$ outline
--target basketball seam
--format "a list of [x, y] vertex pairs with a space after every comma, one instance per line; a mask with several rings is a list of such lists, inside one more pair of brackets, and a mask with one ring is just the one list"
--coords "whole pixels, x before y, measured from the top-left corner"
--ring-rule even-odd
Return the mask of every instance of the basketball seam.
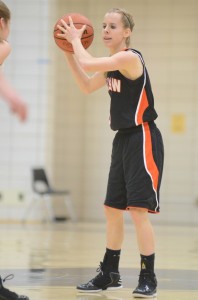
[[[90, 35], [86, 37], [82, 37], [81, 40], [83, 40], [91, 37], [95, 35], [92, 35], [94, 34]], [[69, 43], [71, 42], [68, 42], [65, 38], [57, 37], [56, 35], [56, 39], [61, 40], [65, 40]]]

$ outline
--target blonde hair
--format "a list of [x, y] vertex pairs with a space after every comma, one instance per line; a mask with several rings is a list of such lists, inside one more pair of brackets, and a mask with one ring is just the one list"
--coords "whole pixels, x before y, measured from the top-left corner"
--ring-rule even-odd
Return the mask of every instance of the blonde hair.
[[[129, 28], [131, 31], [132, 33], [135, 24], [133, 19], [132, 15], [128, 13], [125, 9], [115, 8], [110, 9], [107, 13], [117, 13], [121, 15], [121, 20], [123, 24], [124, 28]], [[129, 47], [130, 43], [130, 36], [126, 38], [126, 46]]]
[[0, 0], [0, 18], [2, 18], [6, 21], [4, 22], [8, 22], [10, 20], [11, 16], [10, 10], [9, 9], [4, 2]]
[[[5, 22], [6, 23], [10, 20], [11, 16], [10, 10], [9, 9], [6, 5], [5, 3], [0, 0], [0, 19], [3, 19]], [[0, 34], [0, 42], [2, 42], [2, 39]]]

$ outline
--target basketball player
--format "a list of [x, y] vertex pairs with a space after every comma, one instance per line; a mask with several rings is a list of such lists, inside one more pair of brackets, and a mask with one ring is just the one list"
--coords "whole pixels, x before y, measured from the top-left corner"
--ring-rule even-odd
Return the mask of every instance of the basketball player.
[[[99, 274], [87, 283], [77, 286], [78, 291], [85, 292], [96, 292], [108, 289], [117, 289], [123, 287], [119, 271], [119, 262], [124, 233], [123, 212], [128, 211], [135, 226], [141, 261], [141, 267], [138, 285], [133, 292], [133, 297], [150, 298], [156, 296], [157, 288], [157, 282], [154, 269], [155, 251], [155, 242], [153, 229], [149, 217], [149, 213], [159, 213], [159, 192], [161, 181], [163, 165], [163, 143], [161, 135], [155, 123], [157, 115], [154, 105], [154, 99], [148, 73], [141, 53], [135, 49], [129, 48], [130, 38], [134, 25], [133, 17], [124, 10], [115, 8], [107, 12], [104, 17], [102, 33], [102, 38], [105, 46], [109, 49], [110, 56], [97, 58], [90, 55], [82, 46], [81, 39], [85, 26], [81, 29], [76, 29], [70, 17], [70, 27], [62, 19], [62, 25], [57, 27], [63, 32], [58, 35], [72, 43], [75, 54], [65, 53], [68, 64], [83, 92], [90, 93], [106, 85], [111, 98], [110, 117], [111, 130], [117, 131], [114, 139], [106, 197], [104, 207], [107, 224], [107, 231], [106, 252], [98, 270]], [[87, 72], [94, 72], [91, 77]]]
[[[0, 96], [2, 96], [8, 104], [13, 112], [17, 114], [21, 121], [25, 121], [27, 116], [27, 109], [26, 105], [14, 89], [10, 85], [4, 76], [0, 68]], [[10, 46], [7, 41], [9, 33], [10, 23], [10, 12], [7, 6], [0, 0], [0, 65], [2, 65], [4, 61], [10, 53]], [[3, 287], [3, 281], [10, 279], [14, 276], [9, 274], [5, 279], [0, 278], [0, 300], [28, 300], [29, 298], [25, 296], [20, 296], [13, 292]]]

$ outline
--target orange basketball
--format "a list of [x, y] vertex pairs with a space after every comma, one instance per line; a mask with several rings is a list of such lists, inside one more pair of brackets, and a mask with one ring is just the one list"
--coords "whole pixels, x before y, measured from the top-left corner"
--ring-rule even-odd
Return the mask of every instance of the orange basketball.
[[93, 40], [94, 36], [94, 30], [92, 24], [88, 18], [78, 13], [71, 13], [65, 15], [57, 21], [54, 27], [54, 39], [59, 48], [60, 48], [65, 51], [73, 53], [73, 48], [71, 43], [70, 43], [65, 39], [58, 36], [57, 35], [58, 33], [62, 33], [61, 32], [57, 27], [57, 25], [60, 25], [61, 26], [62, 24], [60, 20], [63, 19], [69, 26], [69, 15], [72, 19], [75, 27], [79, 29], [82, 28], [83, 25], [86, 25], [86, 28], [82, 36], [81, 40], [82, 44], [86, 50], [89, 46], [90, 46]]

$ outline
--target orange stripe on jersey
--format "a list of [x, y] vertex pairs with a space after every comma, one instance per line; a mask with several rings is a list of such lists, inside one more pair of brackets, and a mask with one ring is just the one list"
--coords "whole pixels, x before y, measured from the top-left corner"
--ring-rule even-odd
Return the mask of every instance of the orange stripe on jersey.
[[143, 115], [146, 109], [149, 105], [148, 103], [148, 99], [146, 94], [145, 87], [142, 92], [141, 97], [139, 101], [138, 109], [136, 119], [136, 125], [139, 125], [143, 123]]
[[143, 126], [144, 138], [144, 159], [146, 168], [151, 178], [153, 185], [153, 189], [155, 190], [156, 194], [156, 199], [158, 203], [157, 196], [157, 192], [159, 176], [159, 172], [153, 157], [152, 149], [152, 145], [150, 129], [148, 123], [143, 123], [142, 126]]

